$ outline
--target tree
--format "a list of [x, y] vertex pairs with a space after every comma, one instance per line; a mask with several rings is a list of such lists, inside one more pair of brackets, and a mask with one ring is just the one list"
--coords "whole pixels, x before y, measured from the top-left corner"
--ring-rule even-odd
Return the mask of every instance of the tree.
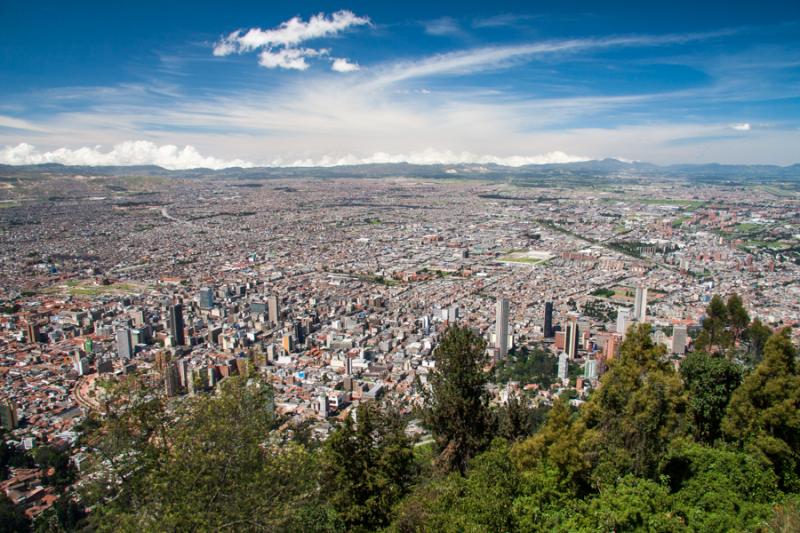
[[721, 436], [720, 426], [724, 417], [728, 403], [732, 394], [742, 381], [742, 369], [738, 365], [723, 358], [711, 356], [703, 352], [693, 352], [686, 357], [680, 367], [680, 372], [689, 395], [688, 404], [693, 434], [698, 441], [712, 443]]
[[621, 347], [619, 358], [613, 361], [608, 372], [603, 376], [601, 388], [592, 395], [581, 411], [580, 422], [587, 428], [581, 448], [594, 465], [591, 482], [598, 487], [612, 482], [620, 476], [630, 472], [637, 477], [653, 478], [661, 457], [671, 439], [685, 432], [687, 400], [682, 381], [665, 357], [665, 348], [661, 345], [653, 345], [648, 324], [642, 324], [630, 329]]
[[729, 320], [727, 307], [722, 298], [718, 295], [714, 295], [706, 309], [706, 316], [703, 320], [702, 325], [702, 329], [695, 343], [695, 348], [713, 353], [720, 353], [729, 347], [731, 343], [731, 338], [726, 328]]
[[39, 467], [45, 470], [53, 469], [52, 474], [45, 475], [43, 480], [46, 484], [51, 485], [60, 490], [64, 489], [75, 481], [77, 473], [68, 453], [65, 451], [58, 450], [46, 445], [35, 448], [34, 456], [34, 460]]
[[313, 459], [300, 447], [290, 443], [280, 447], [269, 441], [273, 423], [271, 388], [259, 379], [236, 376], [222, 380], [215, 395], [183, 399], [180, 403], [167, 409], [161, 400], [154, 400], [150, 394], [130, 394], [130, 407], [106, 420], [94, 444], [102, 459], [92, 478], [97, 479], [102, 490], [95, 492], [96, 504], [89, 521], [97, 531], [291, 531], [311, 502], [318, 502], [317, 468]]
[[497, 423], [499, 435], [511, 442], [525, 438], [531, 435], [543, 424], [548, 408], [532, 408], [528, 406], [525, 398], [520, 399], [516, 394], [510, 394], [508, 400], [505, 405], [500, 408], [497, 413], [498, 423]]
[[491, 415], [488, 407], [489, 395], [485, 388], [488, 379], [483, 367], [487, 361], [484, 340], [467, 328], [451, 326], [445, 333], [435, 352], [436, 368], [430, 375], [430, 388], [425, 394], [426, 406], [424, 413], [425, 420], [432, 430], [440, 451], [437, 461], [440, 467], [447, 471], [455, 470], [463, 474], [466, 470], [469, 459], [486, 447], [492, 426]]
[[742, 384], [733, 394], [722, 424], [723, 433], [734, 442], [742, 446], [758, 450], [771, 461], [780, 480], [782, 490], [800, 491], [800, 374], [797, 363], [797, 351], [791, 342], [788, 328], [769, 337], [764, 350], [764, 359], [752, 373], [745, 378]]
[[680, 516], [690, 529], [696, 531], [756, 531], [771, 514], [773, 501], [778, 497], [777, 478], [760, 457], [742, 451], [701, 445], [688, 439], [676, 439], [671, 445], [661, 464], [660, 470], [670, 489], [672, 514]]
[[21, 509], [17, 508], [4, 492], [0, 492], [0, 533], [18, 533], [30, 530], [30, 522], [24, 514]]
[[328, 501], [338, 514], [346, 528], [351, 531], [372, 531], [382, 528], [389, 523], [393, 506], [406, 494], [415, 479], [416, 465], [412, 446], [398, 417], [391, 413], [384, 413], [377, 407], [371, 404], [361, 404], [356, 411], [356, 419], [347, 418], [341, 427], [330, 436], [323, 446], [321, 462], [323, 483], [327, 489]]
[[748, 313], [743, 304], [741, 297], [736, 294], [732, 294], [728, 299], [726, 307], [727, 315], [727, 321], [732, 337], [733, 342], [735, 343], [740, 341], [750, 322], [750, 318]]
[[761, 362], [763, 355], [763, 351], [767, 341], [773, 332], [769, 327], [762, 323], [759, 319], [754, 319], [744, 334], [744, 336], [748, 344], [749, 360], [755, 365]]

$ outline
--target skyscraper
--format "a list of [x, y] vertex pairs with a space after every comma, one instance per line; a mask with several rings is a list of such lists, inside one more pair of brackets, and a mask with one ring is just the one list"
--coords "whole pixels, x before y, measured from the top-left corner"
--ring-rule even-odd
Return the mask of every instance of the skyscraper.
[[641, 323], [645, 321], [647, 308], [647, 287], [638, 286], [636, 289], [634, 305], [634, 319]]
[[564, 351], [559, 355], [558, 364], [558, 378], [562, 380], [562, 381], [568, 379], [569, 375], [568, 371], [569, 369], [568, 365], [569, 357]]
[[173, 338], [176, 345], [181, 346], [185, 345], [184, 323], [181, 304], [174, 304], [169, 306], [169, 326], [170, 334]]
[[498, 358], [506, 358], [508, 351], [508, 326], [509, 304], [507, 299], [499, 298], [496, 304], [496, 326], [495, 331], [496, 337], [495, 342]]
[[619, 334], [624, 336], [630, 323], [630, 309], [626, 308], [619, 308], [617, 312], [617, 316], [616, 331]]
[[267, 300], [268, 300], [268, 317], [271, 322], [276, 325], [279, 324], [280, 318], [280, 312], [279, 303], [277, 295], [270, 295]]
[[132, 336], [129, 328], [123, 327], [116, 330], [116, 335], [117, 353], [120, 358], [125, 359], [131, 359], [133, 352]]
[[214, 304], [214, 297], [212, 289], [208, 287], [202, 287], [199, 292], [199, 305], [201, 309], [209, 309], [213, 308]]
[[27, 330], [26, 332], [29, 343], [35, 343], [39, 342], [40, 333], [39, 330], [39, 325], [32, 321], [27, 323]]
[[551, 338], [554, 336], [553, 323], [553, 302], [549, 301], [545, 303], [544, 322], [544, 329], [543, 333], [545, 338]]
[[565, 350], [570, 360], [576, 359], [579, 340], [579, 329], [576, 317], [575, 317], [567, 324], [566, 337], [566, 343]]
[[685, 353], [687, 337], [687, 327], [684, 325], [676, 325], [673, 329], [672, 341], [671, 346], [671, 350], [673, 354], [683, 355]]
[[9, 398], [0, 403], [0, 426], [10, 431], [17, 428], [18, 423], [18, 418], [16, 406]]

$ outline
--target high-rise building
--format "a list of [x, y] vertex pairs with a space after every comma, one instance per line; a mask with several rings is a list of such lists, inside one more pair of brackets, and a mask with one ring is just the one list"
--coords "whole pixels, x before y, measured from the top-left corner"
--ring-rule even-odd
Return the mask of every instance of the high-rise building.
[[454, 324], [458, 321], [459, 310], [457, 305], [452, 305], [454, 306], [449, 307], [447, 311], [447, 320], [450, 324]]
[[6, 399], [0, 403], [0, 425], [7, 430], [11, 430], [16, 429], [18, 422], [17, 410], [15, 404], [10, 399]]
[[327, 418], [329, 414], [328, 403], [328, 399], [326, 393], [320, 393], [318, 400], [318, 409], [319, 413], [322, 418]]
[[27, 324], [26, 332], [27, 338], [29, 343], [38, 343], [40, 338], [39, 325], [32, 321]]
[[269, 321], [276, 325], [278, 325], [280, 321], [280, 312], [279, 303], [277, 295], [270, 295], [267, 300], [268, 308], [268, 315]]
[[671, 353], [681, 355], [685, 354], [687, 339], [687, 327], [684, 325], [677, 325], [673, 327], [673, 332], [671, 346]]
[[570, 360], [576, 359], [579, 342], [579, 329], [576, 318], [574, 317], [567, 325], [566, 332], [566, 343], [565, 350]]
[[561, 352], [559, 356], [558, 363], [558, 378], [562, 380], [567, 380], [569, 376], [569, 357], [567, 353]]
[[185, 345], [184, 321], [181, 304], [172, 304], [169, 308], [169, 331], [177, 346], [181, 346]]
[[208, 287], [202, 287], [199, 292], [199, 307], [202, 309], [210, 309], [214, 307], [214, 295], [212, 289]]
[[616, 331], [619, 334], [624, 336], [630, 324], [630, 309], [626, 308], [619, 308], [617, 312], [617, 316]]
[[645, 322], [647, 307], [647, 287], [638, 286], [636, 289], [634, 305], [634, 319], [641, 323]]
[[285, 334], [282, 339], [282, 344], [283, 348], [286, 353], [291, 353], [294, 349], [294, 342], [293, 338], [291, 334]]
[[590, 359], [586, 361], [584, 369], [584, 378], [594, 380], [598, 378], [598, 366], [597, 361], [593, 359]]
[[123, 359], [127, 360], [132, 358], [133, 352], [132, 336], [129, 328], [125, 327], [122, 327], [116, 330], [116, 343], [118, 356]]
[[180, 383], [179, 370], [177, 364], [174, 362], [169, 362], [166, 367], [164, 376], [165, 384], [165, 392], [168, 397], [172, 397], [177, 396], [180, 390]]
[[544, 320], [544, 329], [543, 333], [545, 338], [551, 338], [554, 336], [553, 321], [553, 302], [549, 301], [545, 303]]
[[505, 358], [508, 353], [508, 328], [509, 306], [509, 301], [503, 298], [498, 298], [496, 305], [496, 326], [495, 330], [496, 338], [495, 343], [498, 358]]

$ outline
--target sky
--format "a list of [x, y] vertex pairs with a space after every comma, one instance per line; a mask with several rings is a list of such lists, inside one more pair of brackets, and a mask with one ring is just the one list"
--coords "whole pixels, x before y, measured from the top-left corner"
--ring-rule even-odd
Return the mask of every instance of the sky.
[[758, 2], [502, 2], [298, 2], [270, 1], [250, 2], [87, 2], [0, 2], [0, 164], [56, 163], [90, 165], [158, 164], [166, 168], [335, 165], [378, 162], [539, 164], [610, 158], [658, 163], [792, 164], [800, 162], [800, 2], [763, 0]]

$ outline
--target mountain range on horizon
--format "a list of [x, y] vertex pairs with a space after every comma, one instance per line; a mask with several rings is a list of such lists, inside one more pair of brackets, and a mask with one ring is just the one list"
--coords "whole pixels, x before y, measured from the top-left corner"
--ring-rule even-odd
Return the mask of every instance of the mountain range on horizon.
[[263, 166], [251, 167], [230, 167], [219, 169], [199, 168], [172, 170], [155, 165], [105, 166], [66, 165], [58, 163], [48, 163], [32, 165], [10, 165], [0, 164], [0, 174], [49, 175], [89, 175], [106, 176], [123, 174], [132, 176], [155, 175], [183, 178], [231, 178], [248, 179], [291, 177], [397, 177], [402, 176], [431, 178], [462, 177], [489, 178], [518, 177], [597, 176], [641, 177], [658, 176], [677, 178], [743, 179], [800, 180], [800, 162], [787, 166], [756, 164], [747, 165], [714, 163], [700, 164], [681, 164], [661, 165], [638, 161], [629, 162], [611, 158], [601, 160], [510, 166], [495, 164], [477, 164], [471, 163], [453, 164], [371, 163], [363, 164], [331, 166], [288, 167]]

